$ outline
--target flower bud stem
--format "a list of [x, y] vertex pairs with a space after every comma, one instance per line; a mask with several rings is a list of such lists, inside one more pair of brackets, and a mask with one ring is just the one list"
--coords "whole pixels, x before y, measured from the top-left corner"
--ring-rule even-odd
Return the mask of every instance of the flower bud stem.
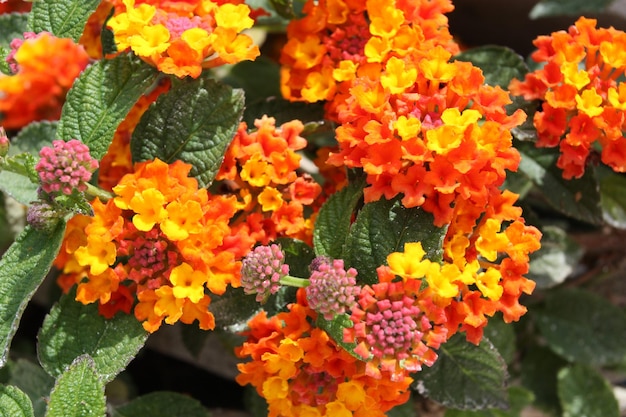
[[112, 194], [108, 192], [89, 183], [86, 183], [87, 187], [85, 191], [85, 193], [88, 198], [91, 197], [97, 197], [103, 202], [105, 202], [114, 197], [113, 196]]
[[298, 288], [302, 288], [307, 287], [310, 283], [311, 282], [307, 279], [303, 278], [299, 278], [288, 275], [287, 275], [280, 278], [280, 284]]

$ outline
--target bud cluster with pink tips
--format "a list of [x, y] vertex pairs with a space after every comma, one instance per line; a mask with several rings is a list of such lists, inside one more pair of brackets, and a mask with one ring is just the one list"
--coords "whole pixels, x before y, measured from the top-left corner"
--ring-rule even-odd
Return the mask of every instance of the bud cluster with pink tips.
[[61, 193], [67, 195], [71, 195], [74, 189], [81, 191], [85, 191], [87, 187], [86, 183], [90, 180], [93, 173], [98, 167], [98, 162], [90, 155], [88, 146], [76, 139], [73, 139], [69, 141], [55, 140], [52, 147], [45, 147], [40, 150], [40, 159], [35, 168], [40, 178], [42, 190], [48, 193]]
[[306, 296], [310, 307], [323, 315], [326, 320], [331, 320], [338, 314], [342, 314], [350, 311], [356, 303], [356, 299], [362, 288], [356, 284], [356, 280], [357, 272], [355, 268], [344, 269], [344, 261], [340, 259], [332, 260], [325, 259], [317, 262], [314, 260], [313, 264], [317, 263], [309, 279], [310, 283], [306, 288]]
[[256, 302], [264, 302], [272, 294], [276, 293], [280, 287], [280, 278], [289, 275], [289, 266], [284, 263], [285, 258], [280, 246], [276, 244], [266, 246], [258, 246], [254, 249], [243, 259], [241, 272], [242, 272], [241, 284], [246, 294], [256, 294]]

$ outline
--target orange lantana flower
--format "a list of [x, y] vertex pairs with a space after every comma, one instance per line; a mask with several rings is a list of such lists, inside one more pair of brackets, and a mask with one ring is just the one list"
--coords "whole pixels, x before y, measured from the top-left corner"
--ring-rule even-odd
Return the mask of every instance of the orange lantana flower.
[[509, 87], [511, 93], [522, 96], [527, 100], [542, 100], [541, 109], [535, 113], [533, 121], [538, 133], [537, 147], [559, 147], [561, 152], [557, 164], [563, 171], [563, 176], [568, 179], [582, 177], [595, 146], [599, 144], [601, 160], [617, 172], [626, 172], [626, 139], [622, 133], [626, 128], [626, 83], [620, 80], [626, 70], [626, 33], [612, 28], [596, 28], [596, 20], [582, 17], [566, 31], [555, 32], [548, 36], [539, 36], [534, 42], [538, 49], [531, 55], [534, 61], [545, 64], [542, 68], [527, 74], [523, 81], [513, 80]]

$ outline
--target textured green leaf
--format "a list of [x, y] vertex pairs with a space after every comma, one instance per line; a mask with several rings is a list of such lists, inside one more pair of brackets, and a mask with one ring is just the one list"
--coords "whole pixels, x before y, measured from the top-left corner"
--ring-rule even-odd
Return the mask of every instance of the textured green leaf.
[[133, 315], [123, 314], [118, 314], [111, 319], [107, 319], [98, 314], [97, 304], [84, 305], [75, 300], [75, 290], [63, 296], [46, 317], [38, 336], [39, 343], [37, 347], [39, 360], [45, 370], [54, 377], [58, 377], [76, 357], [86, 354], [90, 356], [94, 361], [99, 378], [106, 383], [113, 379], [136, 355], [143, 346], [148, 335], [140, 323]]
[[513, 50], [504, 46], [488, 45], [472, 48], [458, 54], [453, 58], [460, 61], [466, 61], [471, 63], [482, 70], [484, 75], [486, 84], [494, 86], [499, 86], [506, 89], [513, 78], [523, 79], [528, 70], [523, 58]]
[[49, 234], [27, 226], [10, 247], [0, 260], [0, 346], [2, 353], [0, 360], [0, 365], [4, 365], [6, 361], [10, 343], [17, 330], [21, 316], [34, 293], [47, 274], [58, 252], [65, 231], [65, 223], [61, 220], [56, 228]]
[[276, 12], [281, 16], [285, 18], [290, 19], [296, 17], [294, 10], [293, 0], [269, 0], [269, 1]]
[[544, 409], [551, 411], [556, 415], [560, 415], [560, 407], [557, 392], [557, 372], [567, 363], [564, 359], [556, 355], [548, 348], [541, 346], [533, 346], [524, 350], [521, 365], [521, 373], [520, 373], [522, 385], [531, 391], [535, 397], [535, 404]]
[[29, 20], [29, 26], [33, 32], [39, 33], [45, 31], [49, 32], [58, 37], [70, 38], [77, 42], [80, 38], [84, 30], [87, 21], [89, 17], [95, 10], [100, 2], [100, 0], [36, 0], [33, 4]]
[[10, 13], [0, 15], [0, 46], [9, 47], [11, 41], [16, 38], [23, 38], [23, 33], [27, 31], [28, 13]]
[[512, 362], [515, 356], [516, 350], [516, 338], [515, 331], [512, 325], [504, 322], [501, 315], [499, 314], [489, 319], [488, 323], [484, 330], [484, 335], [494, 346], [500, 354], [507, 364]]
[[350, 183], [350, 184], [331, 196], [322, 206], [316, 219], [313, 235], [313, 242], [316, 254], [319, 256], [325, 255], [334, 259], [338, 259], [342, 257], [345, 242], [349, 232], [353, 214], [363, 194], [363, 183], [359, 181]]
[[11, 369], [10, 377], [8, 383], [17, 387], [24, 391], [28, 396], [32, 402], [35, 417], [43, 417], [47, 407], [47, 398], [55, 383], [54, 379], [47, 374], [40, 366], [30, 361], [23, 359], [18, 359]]
[[522, 410], [533, 402], [534, 396], [530, 391], [518, 386], [514, 386], [507, 389], [508, 396], [509, 408], [505, 410], [497, 409], [490, 409], [478, 411], [447, 410], [444, 417], [520, 417]]
[[208, 411], [204, 408], [200, 402], [188, 396], [173, 392], [162, 391], [160, 392], [154, 392], [140, 397], [112, 411], [111, 417], [144, 417], [148, 416], [153, 417], [209, 417]]
[[602, 224], [603, 220], [602, 211], [600, 207], [600, 194], [597, 180], [592, 169], [587, 169], [581, 178], [567, 180], [563, 178], [561, 169], [555, 165], [559, 155], [559, 150], [551, 148], [537, 148], [531, 143], [518, 143], [516, 146], [522, 157], [519, 167], [519, 171], [528, 177], [535, 185], [537, 190], [549, 205], [560, 212], [575, 219], [584, 221], [593, 224]]
[[0, 73], [8, 75], [11, 75], [11, 70], [7, 61], [7, 58], [10, 52], [8, 48], [1, 45], [0, 46]]
[[563, 368], [558, 374], [558, 393], [563, 409], [563, 417], [620, 417], [619, 407], [611, 386], [598, 372], [591, 368], [580, 364], [576, 364], [569, 367]]
[[27, 395], [18, 388], [14, 386], [0, 386], [0, 415], [8, 417], [30, 417], [34, 416], [33, 407], [30, 400]]
[[541, 310], [536, 310], [538, 328], [551, 349], [568, 360], [594, 365], [607, 365], [621, 363], [626, 356], [626, 314], [603, 298], [584, 290], [570, 288], [556, 290], [547, 294], [545, 308]]
[[600, 202], [602, 209], [604, 220], [613, 227], [621, 229], [626, 229], [626, 193], [623, 192], [626, 188], [626, 177], [621, 173], [616, 173], [607, 169], [608, 172], [603, 172], [600, 178], [600, 190], [601, 198]]
[[285, 255], [285, 263], [289, 265], [290, 269], [290, 275], [297, 277], [307, 278], [310, 274], [310, 270], [309, 267], [316, 255], [312, 247], [300, 240], [289, 238], [279, 238], [275, 242], [280, 245], [281, 249]]
[[104, 384], [99, 378], [93, 359], [86, 354], [77, 358], [70, 365], [58, 378], [50, 396], [50, 400], [46, 417], [104, 417], [106, 410], [106, 400], [104, 390]]
[[301, 120], [303, 123], [320, 121], [324, 119], [324, 111], [323, 104], [319, 103], [291, 102], [280, 97], [270, 97], [263, 100], [258, 100], [246, 106], [243, 117], [243, 119], [251, 129], [254, 125], [254, 121], [263, 115], [267, 115], [275, 118], [277, 125], [296, 119]]
[[230, 288], [222, 295], [217, 297], [213, 297], [209, 308], [215, 317], [216, 327], [221, 328], [226, 328], [232, 326], [239, 326], [244, 327], [250, 318], [258, 312], [260, 308], [259, 304], [255, 299], [255, 295], [246, 295], [241, 288]]
[[25, 152], [37, 157], [39, 156], [39, 151], [46, 146], [52, 146], [52, 142], [56, 138], [56, 134], [58, 125], [58, 121], [37, 121], [29, 124], [20, 130], [18, 134], [12, 139], [9, 154], [12, 155]]
[[603, 11], [616, 0], [595, 0], [591, 1], [587, 0], [540, 0], [530, 11], [529, 16], [531, 19], [535, 19], [553, 16], [563, 16], [567, 15], [572, 16], [576, 16], [585, 15], [591, 13], [598, 13]]
[[467, 342], [464, 335], [457, 333], [444, 344], [440, 348], [438, 352], [439, 357], [433, 366], [429, 368], [424, 368], [418, 373], [413, 375], [415, 380], [414, 386], [419, 393], [450, 408], [466, 410], [478, 410], [488, 408], [506, 408], [508, 404], [505, 382], [507, 378], [506, 364], [495, 348], [487, 338], [483, 338], [479, 346]]
[[37, 199], [37, 191], [38, 185], [33, 182], [28, 178], [22, 175], [7, 171], [0, 171], [0, 189], [7, 193], [10, 196], [23, 205], [28, 205]]
[[577, 242], [568, 235], [566, 231], [557, 226], [544, 226], [542, 230], [541, 248], [536, 252], [530, 255], [530, 269], [528, 277], [536, 282], [538, 288], [548, 288], [557, 285], [565, 280], [575, 269], [583, 254], [583, 250]]
[[380, 265], [386, 265], [386, 258], [391, 252], [403, 251], [405, 242], [421, 242], [427, 258], [433, 261], [440, 261], [443, 255], [442, 244], [447, 228], [439, 228], [433, 225], [433, 216], [419, 208], [406, 208], [401, 205], [400, 200], [382, 200], [366, 204], [361, 210], [351, 228], [345, 244], [344, 259], [347, 267], [354, 267], [358, 270], [357, 282], [370, 284], [378, 282], [376, 270]]
[[143, 62], [128, 55], [120, 55], [112, 60], [101, 60], [90, 66], [78, 77], [73, 86], [68, 92], [57, 131], [57, 136], [64, 140], [77, 139], [88, 145], [92, 156], [99, 160], [107, 151], [117, 127], [138, 99], [150, 86], [156, 78], [156, 70]]
[[180, 160], [192, 164], [191, 175], [197, 179], [202, 187], [208, 186], [213, 180], [222, 163], [225, 151], [233, 138], [243, 113], [244, 103], [243, 92], [204, 76], [197, 79], [184, 79], [174, 83], [170, 91], [159, 97], [155, 104], [146, 111], [135, 130], [130, 144], [134, 162], [158, 158], [168, 163]]
[[343, 333], [345, 328], [351, 328], [354, 324], [351, 320], [348, 314], [338, 314], [331, 320], [327, 320], [320, 314], [317, 318], [316, 323], [317, 327], [323, 329], [335, 342], [349, 353], [358, 359], [363, 360], [364, 358], [354, 352], [357, 345], [356, 343], [347, 343], [343, 341]]
[[234, 65], [228, 75], [221, 80], [234, 88], [239, 88], [245, 90], [245, 96], [246, 104], [265, 99], [268, 97], [280, 97], [280, 77], [279, 73], [280, 67], [277, 62], [267, 57], [262, 56], [252, 61], [243, 61]]

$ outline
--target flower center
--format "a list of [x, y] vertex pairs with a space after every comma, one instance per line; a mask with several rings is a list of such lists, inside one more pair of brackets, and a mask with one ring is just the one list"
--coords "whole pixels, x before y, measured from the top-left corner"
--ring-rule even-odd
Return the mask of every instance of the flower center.
[[407, 296], [403, 296], [402, 300], [393, 301], [388, 299], [381, 300], [376, 303], [378, 311], [367, 313], [366, 318], [367, 325], [371, 330], [366, 337], [366, 341], [371, 347], [371, 351], [375, 357], [393, 356], [397, 359], [403, 359], [410, 356], [411, 347], [418, 343], [421, 339], [423, 335], [420, 325], [415, 319], [421, 317], [421, 312], [418, 307], [414, 305], [414, 300]]
[[315, 407], [329, 403], [335, 398], [339, 382], [336, 378], [323, 371], [318, 371], [309, 366], [305, 366], [301, 370], [297, 377], [290, 385], [294, 399], [294, 403], [306, 404]]

